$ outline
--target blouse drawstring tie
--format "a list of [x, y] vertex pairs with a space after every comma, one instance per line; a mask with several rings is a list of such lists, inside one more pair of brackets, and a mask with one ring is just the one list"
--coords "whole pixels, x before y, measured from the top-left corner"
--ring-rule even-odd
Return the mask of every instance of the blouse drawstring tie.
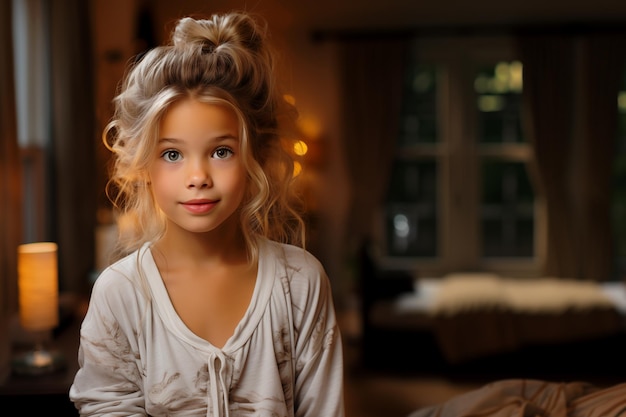
[[[225, 380], [225, 375], [227, 371], [227, 361], [225, 355], [221, 352], [214, 352], [209, 355], [208, 362], [208, 369], [210, 380], [210, 403], [207, 409], [207, 417], [230, 417], [228, 395], [229, 390]], [[209, 410], [213, 410], [211, 414], [209, 414]]]

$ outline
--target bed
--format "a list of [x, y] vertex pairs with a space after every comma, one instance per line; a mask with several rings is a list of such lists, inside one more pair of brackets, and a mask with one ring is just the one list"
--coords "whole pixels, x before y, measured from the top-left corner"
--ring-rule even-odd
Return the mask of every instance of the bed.
[[415, 410], [410, 417], [626, 417], [626, 285], [622, 282], [589, 282], [551, 277], [531, 278], [512, 278], [490, 273], [457, 273], [438, 278], [416, 277], [407, 272], [381, 270], [365, 248], [361, 254], [360, 267], [362, 278], [362, 361], [365, 368], [375, 368], [413, 374], [436, 374], [450, 379], [469, 378], [482, 387], [454, 397], [443, 403]]
[[395, 354], [404, 370], [411, 361], [419, 371], [434, 370], [427, 367], [439, 361], [437, 371], [453, 377], [462, 375], [485, 381], [482, 387], [454, 397], [443, 403], [415, 410], [410, 417], [626, 417], [626, 323], [626, 286], [621, 282], [586, 282], [548, 277], [529, 279], [509, 278], [487, 273], [461, 273], [434, 279], [423, 278], [415, 280], [405, 275], [393, 284], [394, 290], [369, 305], [370, 334], [365, 343], [370, 344], [376, 339], [386, 338], [394, 348], [391, 354], [374, 354], [369, 356], [387, 360]]
[[586, 340], [624, 333], [626, 326], [626, 286], [620, 282], [608, 282], [600, 283], [547, 277], [530, 279], [509, 278], [487, 273], [464, 273], [448, 275], [440, 279], [420, 279], [415, 281], [414, 291], [401, 294], [391, 302], [392, 316], [406, 321], [419, 320], [428, 322], [435, 336], [444, 357], [449, 363], [457, 363], [485, 356], [515, 351], [527, 346], [550, 345]]
[[365, 275], [362, 312], [363, 330], [362, 345], [364, 367], [390, 369], [396, 371], [481, 376], [487, 380], [516, 378], [521, 379], [560, 379], [594, 376], [610, 377], [616, 380], [626, 374], [626, 361], [621, 360], [626, 349], [626, 285], [622, 282], [589, 282], [547, 277], [527, 279], [505, 277], [489, 273], [458, 273], [439, 278], [414, 278], [407, 274], [385, 273], [364, 262], [362, 271]]

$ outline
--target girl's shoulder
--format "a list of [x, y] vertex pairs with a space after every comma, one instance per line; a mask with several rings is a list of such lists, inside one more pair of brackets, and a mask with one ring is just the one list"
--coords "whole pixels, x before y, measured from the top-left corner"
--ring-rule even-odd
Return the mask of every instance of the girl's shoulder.
[[116, 294], [122, 297], [139, 291], [145, 293], [145, 285], [147, 274], [152, 273], [152, 269], [153, 262], [149, 248], [147, 244], [141, 248], [131, 253], [111, 264], [101, 272], [95, 281], [92, 290], [92, 296], [105, 293], [109, 295]]
[[[284, 266], [289, 270], [297, 271], [302, 274], [312, 275], [316, 276], [325, 275], [325, 270], [318, 258], [304, 248], [289, 244], [272, 241], [266, 241], [265, 247], [266, 249], [265, 256], [269, 256], [274, 258], [276, 262]], [[263, 250], [261, 254], [263, 255]]]
[[285, 292], [290, 294], [291, 299], [292, 297], [308, 299], [314, 293], [327, 295], [330, 290], [329, 280], [325, 270], [321, 262], [312, 254], [303, 248], [292, 245], [270, 241], [266, 241], [265, 250], [261, 250], [261, 256], [265, 258], [259, 262], [267, 264], [271, 263], [270, 259], [273, 259], [274, 267], [274, 272], [279, 279]]

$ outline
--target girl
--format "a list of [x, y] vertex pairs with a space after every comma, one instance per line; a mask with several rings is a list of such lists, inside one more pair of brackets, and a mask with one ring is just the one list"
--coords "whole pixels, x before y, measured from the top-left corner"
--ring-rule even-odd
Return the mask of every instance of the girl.
[[171, 45], [151, 49], [127, 74], [121, 93], [115, 98], [115, 116], [103, 135], [115, 158], [109, 191], [112, 201], [119, 210], [120, 246], [126, 255], [102, 272], [93, 287], [89, 308], [81, 328], [79, 367], [69, 394], [81, 415], [292, 416], [334, 417], [344, 415], [342, 347], [327, 276], [320, 262], [304, 249], [304, 223], [292, 196], [293, 162], [286, 151], [281, 129], [292, 114], [276, 88], [272, 55], [266, 42], [265, 27], [245, 13], [231, 13], [206, 20], [180, 19], [174, 31]]

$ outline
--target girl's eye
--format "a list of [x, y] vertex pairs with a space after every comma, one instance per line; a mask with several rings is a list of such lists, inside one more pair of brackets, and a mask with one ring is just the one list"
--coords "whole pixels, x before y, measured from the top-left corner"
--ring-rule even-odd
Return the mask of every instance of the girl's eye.
[[165, 160], [169, 162], [174, 162], [178, 161], [181, 157], [181, 155], [179, 151], [173, 150], [167, 150], [161, 154], [161, 157]]
[[225, 147], [221, 147], [221, 148], [216, 149], [213, 154], [213, 158], [214, 157], [218, 159], [225, 159], [233, 155], [233, 151], [229, 148]]

